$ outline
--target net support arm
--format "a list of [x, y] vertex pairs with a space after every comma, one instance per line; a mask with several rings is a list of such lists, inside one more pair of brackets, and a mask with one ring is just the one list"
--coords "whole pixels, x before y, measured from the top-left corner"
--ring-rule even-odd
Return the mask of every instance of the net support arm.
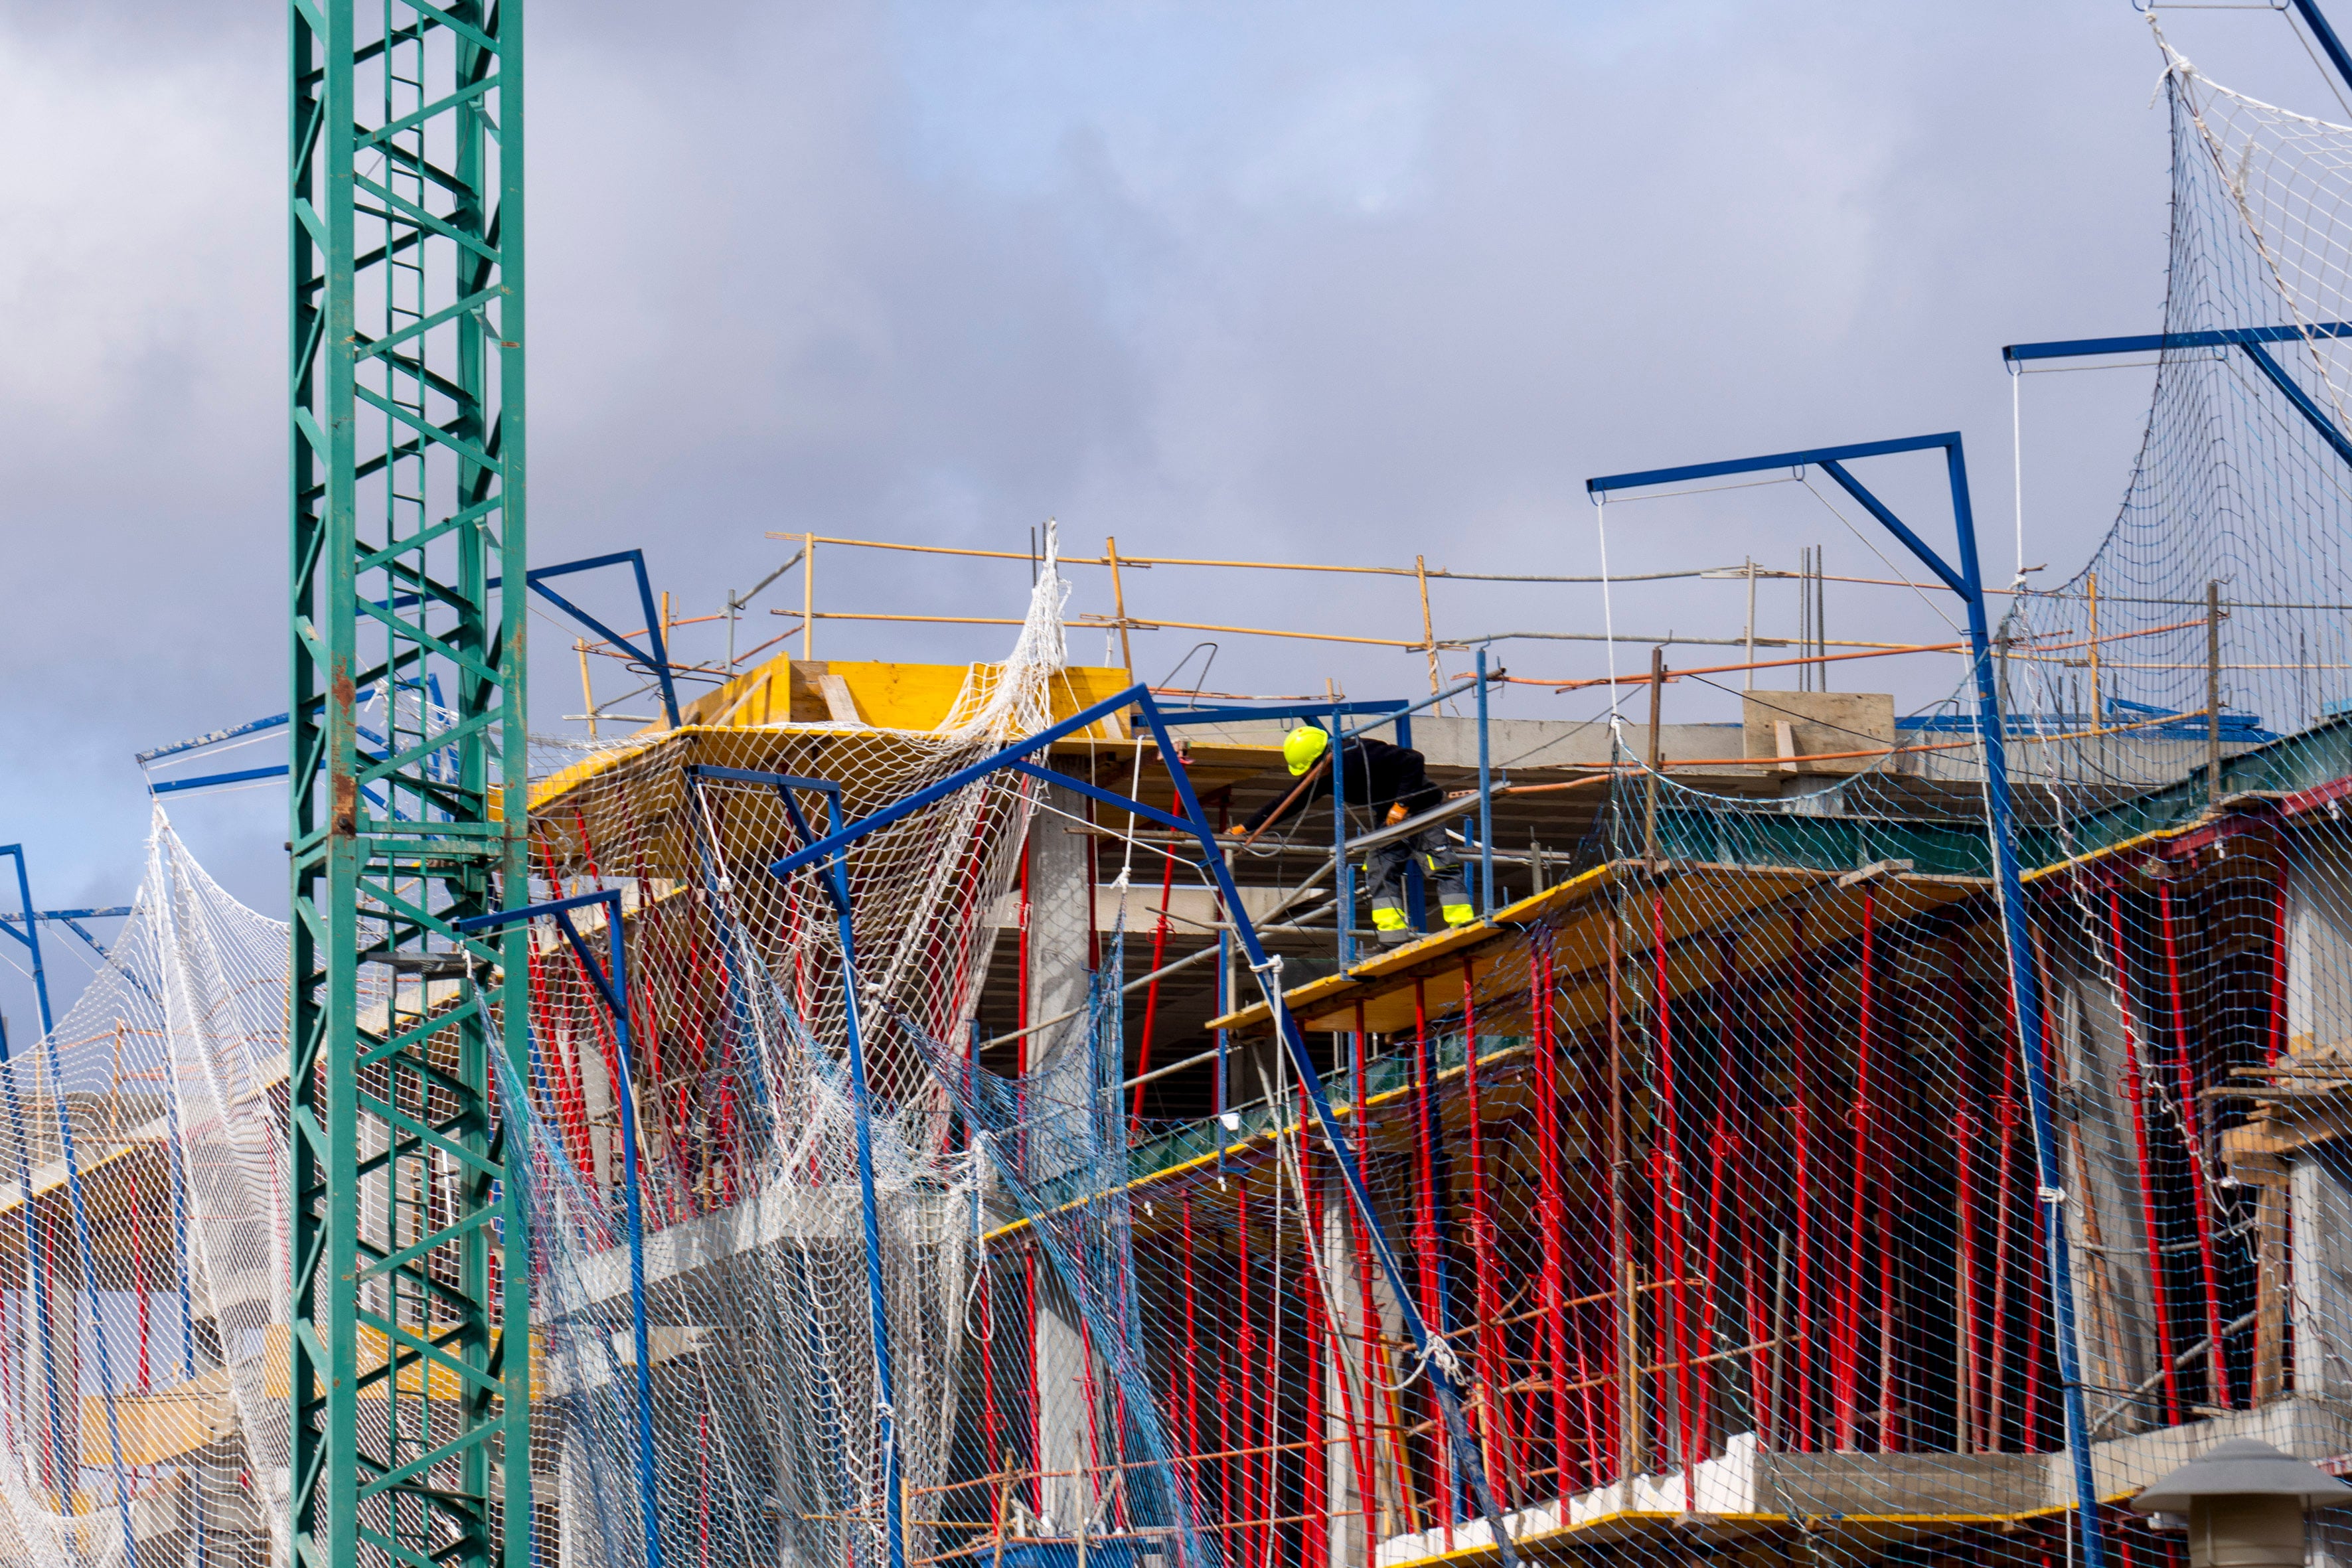
[[[1820, 466], [1965, 603], [1985, 765], [1991, 843], [2034, 1144], [2067, 1441], [2077, 1497], [2078, 1527], [2085, 1568], [2106, 1568], [2107, 1555], [2094, 1476], [2075, 1325], [2075, 1307], [2054, 1123], [2050, 1067], [2015, 837], [1996, 679], [1960, 434], [1946, 433], [1596, 478], [1586, 482], [1596, 501], [1615, 491], [1775, 469]], [[1847, 470], [1844, 464], [1864, 458], [1939, 451], [1945, 458], [1958, 556], [1958, 565], [1948, 563]]]
[[[527, 586], [615, 645], [644, 659], [658, 682], [669, 727], [674, 730], [681, 726], [680, 712], [662, 626], [641, 549], [633, 549], [531, 570], [526, 573]], [[649, 655], [547, 586], [547, 578], [624, 563], [631, 566], [646, 625], [651, 651]]]
[[[2352, 337], [2352, 322], [2336, 322], [2054, 341], [2004, 346], [2003, 359], [2011, 365], [2040, 360], [2082, 358], [2203, 348], [2239, 348], [2343, 461], [2352, 467], [2352, 437], [2298, 384], [2264, 345]], [[2352, 64], [2308, 0], [2294, 0], [2298, 8], [2314, 26], [2337, 68], [2352, 83]]]

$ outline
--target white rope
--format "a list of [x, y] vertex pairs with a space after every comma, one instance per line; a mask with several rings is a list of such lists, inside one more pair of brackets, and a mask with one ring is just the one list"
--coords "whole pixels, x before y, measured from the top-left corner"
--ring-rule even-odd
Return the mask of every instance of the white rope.
[[1623, 717], [1621, 710], [1622, 695], [1618, 686], [1613, 621], [1613, 604], [1607, 547], [1604, 496], [1597, 491], [1593, 497], [1594, 514], [1599, 542], [1599, 554], [1603, 605], [1610, 698], [1609, 720], [1613, 739], [1622, 744]]
[[2021, 411], [2021, 375], [2013, 361], [2011, 374], [2012, 399], [2013, 500], [2015, 537], [2015, 574], [2011, 587], [2021, 587], [2024, 584], [2026, 573], [2024, 562], [2022, 501]]

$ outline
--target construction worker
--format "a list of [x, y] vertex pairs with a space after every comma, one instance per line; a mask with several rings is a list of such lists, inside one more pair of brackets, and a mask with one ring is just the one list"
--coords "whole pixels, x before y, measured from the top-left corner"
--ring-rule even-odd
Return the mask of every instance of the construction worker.
[[[1373, 847], [1365, 867], [1375, 929], [1383, 945], [1397, 945], [1414, 940], [1403, 897], [1406, 869], [1416, 856], [1434, 886], [1446, 926], [1461, 926], [1475, 919], [1462, 863], [1442, 826], [1433, 826]], [[1418, 751], [1360, 736], [1344, 742], [1344, 796], [1347, 806], [1391, 827], [1440, 805], [1444, 795], [1426, 778], [1423, 757]], [[1306, 726], [1294, 730], [1285, 740], [1284, 753], [1289, 775], [1300, 781], [1290, 792], [1257, 810], [1241, 826], [1244, 837], [1297, 814], [1331, 793], [1328, 763], [1330, 737], [1321, 727]]]

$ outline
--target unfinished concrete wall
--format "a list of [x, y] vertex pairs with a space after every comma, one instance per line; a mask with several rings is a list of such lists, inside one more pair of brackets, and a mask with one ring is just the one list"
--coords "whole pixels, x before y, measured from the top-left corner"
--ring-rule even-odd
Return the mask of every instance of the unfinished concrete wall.
[[2294, 1393], [2306, 1397], [2352, 1399], [2352, 1151], [2330, 1144], [2306, 1152], [2290, 1162], [2292, 1223], [2292, 1310]]
[[[2059, 1077], [2058, 1131], [2069, 1244], [2078, 1260], [2075, 1272], [2081, 1300], [2078, 1320], [2085, 1377], [2105, 1388], [2133, 1389], [2157, 1371], [2157, 1334], [2147, 1268], [2147, 1235], [2139, 1193], [2131, 1109], [2126, 1093], [2126, 1035], [2111, 970], [2090, 934], [2059, 925], [2044, 936], [2050, 1010]], [[2111, 1436], [2137, 1430], [2147, 1423], [2143, 1406], [2128, 1405], [2111, 1414], [2102, 1433]]]
[[[1092, 965], [1094, 885], [1088, 837], [1066, 830], [1073, 816], [1084, 820], [1088, 803], [1074, 790], [1048, 785], [1043, 809], [1033, 817], [1027, 837], [1026, 1013], [1034, 1025], [1085, 1006]], [[1093, 1524], [1095, 1489], [1085, 1471], [1093, 1460], [1088, 1393], [1105, 1387], [1101, 1368], [1090, 1356], [1078, 1310], [1059, 1281], [1041, 1263], [1033, 1343], [1039, 1406], [1035, 1462], [1044, 1474], [1039, 1489], [1040, 1511], [1052, 1520], [1052, 1533], [1069, 1534]], [[1091, 1090], [1092, 1069], [1086, 1022], [1083, 1017], [1029, 1037], [1029, 1066], [1045, 1096], [1069, 1105], [1082, 1104]]]
[[2284, 881], [2286, 969], [2285, 1005], [2286, 1049], [2292, 1057], [2335, 1056], [2352, 1047], [2352, 852], [2338, 831], [2324, 830], [2296, 837]]

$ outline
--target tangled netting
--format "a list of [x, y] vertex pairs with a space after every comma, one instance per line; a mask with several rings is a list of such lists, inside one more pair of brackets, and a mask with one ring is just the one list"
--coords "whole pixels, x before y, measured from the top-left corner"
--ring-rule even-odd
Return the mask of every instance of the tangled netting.
[[[1063, 681], [1062, 583], [1049, 557], [1013, 657], [972, 670], [935, 729], [879, 729], [853, 721], [698, 726], [578, 757], [539, 786], [531, 845], [545, 897], [616, 887], [624, 895], [634, 1081], [625, 1085], [613, 1018], [582, 958], [551, 928], [533, 943], [534, 1080], [517, 1089], [530, 1136], [535, 1276], [552, 1528], [541, 1548], [569, 1562], [834, 1563], [889, 1560], [887, 1447], [895, 1440], [904, 1557], [934, 1562], [955, 1542], [957, 1438], [970, 1419], [969, 1317], [983, 1235], [1022, 1182], [979, 1162], [955, 1097], [973, 1085], [938, 1073], [940, 1041], [964, 1042], [1033, 808], [1033, 783], [1001, 772], [949, 791], [848, 851], [837, 889], [824, 865], [779, 877], [771, 863], [836, 826], [893, 805], [1080, 705]], [[634, 1093], [643, 1167], [643, 1286], [633, 1294], [623, 1205], [622, 1094]], [[1132, 1342], [1132, 1312], [1073, 1279], [1060, 1288]], [[863, 1052], [866, 1151], [849, 1048], [853, 1026]], [[633, 1344], [642, 1294], [650, 1377], [639, 1384]], [[1183, 1510], [1163, 1495], [1150, 1514], [1173, 1529]], [[1091, 1038], [1082, 996], [1067, 1026]]]
[[0, 1559], [60, 1567], [117, 1563], [262, 1563], [282, 1556], [288, 1437], [285, 1162], [287, 928], [236, 903], [198, 868], [158, 811], [133, 912], [80, 999], [44, 1039], [19, 1041], [0, 1071]]

